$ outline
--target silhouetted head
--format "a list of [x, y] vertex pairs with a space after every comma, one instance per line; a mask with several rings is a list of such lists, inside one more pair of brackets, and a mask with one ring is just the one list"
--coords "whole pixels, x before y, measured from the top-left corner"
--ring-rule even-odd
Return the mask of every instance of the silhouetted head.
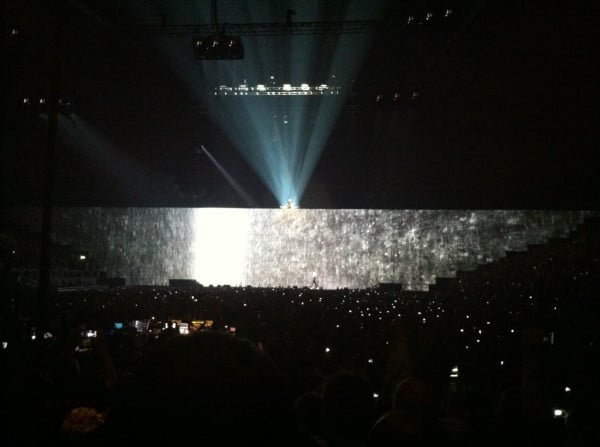
[[294, 407], [298, 424], [300, 427], [301, 431], [315, 435], [321, 435], [321, 407], [322, 401], [319, 393], [313, 391], [302, 394], [295, 400]]
[[324, 386], [322, 398], [322, 405], [324, 429], [327, 436], [331, 439], [338, 439], [342, 438], [366, 441], [372, 420], [373, 414], [373, 396], [369, 382], [363, 377], [349, 373], [338, 373], [329, 379]]
[[370, 434], [369, 447], [384, 447], [401, 446], [406, 447], [410, 446], [425, 445], [424, 432], [424, 428], [420, 422], [415, 417], [392, 410], [382, 416], [374, 425]]
[[433, 387], [428, 383], [416, 377], [409, 377], [399, 382], [396, 386], [394, 394], [393, 408], [398, 411], [405, 412], [425, 417], [431, 416], [435, 411], [437, 407]]
[[393, 410], [382, 416], [375, 424], [370, 435], [370, 445], [376, 447], [400, 445], [405, 446], [415, 446], [436, 445], [444, 438], [436, 421], [437, 404], [433, 388], [430, 384], [416, 377], [410, 377], [399, 382], [395, 388], [393, 406]]
[[123, 400], [112, 417], [113, 431], [117, 437], [127, 433], [129, 440], [176, 441], [180, 439], [203, 441], [257, 443], [262, 445], [276, 443], [285, 429], [289, 416], [286, 397], [282, 389], [280, 377], [269, 359], [249, 342], [226, 335], [214, 333], [200, 333], [192, 335], [172, 337], [155, 346], [145, 354], [140, 370], [133, 380], [123, 391]]

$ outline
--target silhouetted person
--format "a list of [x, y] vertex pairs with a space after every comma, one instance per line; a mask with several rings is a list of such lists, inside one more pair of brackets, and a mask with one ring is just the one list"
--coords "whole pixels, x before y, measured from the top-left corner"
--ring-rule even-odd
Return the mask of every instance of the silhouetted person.
[[410, 377], [398, 383], [394, 393], [393, 410], [382, 416], [375, 424], [371, 432], [369, 445], [373, 447], [400, 446], [413, 446], [442, 445], [444, 439], [437, 421], [437, 403], [432, 386], [423, 380], [414, 377]]
[[131, 441], [173, 442], [180, 439], [193, 440], [199, 445], [213, 441], [218, 445], [284, 445], [288, 443], [289, 428], [293, 421], [287, 399], [282, 389], [279, 375], [269, 359], [248, 342], [219, 333], [198, 333], [187, 336], [177, 336], [157, 345], [145, 355], [139, 372], [128, 387], [123, 390], [122, 401], [107, 421], [115, 439]]
[[339, 373], [328, 380], [323, 388], [322, 401], [323, 429], [329, 446], [361, 446], [366, 444], [373, 415], [373, 395], [369, 382], [363, 377], [348, 373]]
[[321, 396], [318, 392], [312, 391], [300, 395], [295, 401], [294, 406], [298, 427], [301, 433], [315, 444], [324, 443], [323, 439], [321, 417], [321, 413], [322, 401]]

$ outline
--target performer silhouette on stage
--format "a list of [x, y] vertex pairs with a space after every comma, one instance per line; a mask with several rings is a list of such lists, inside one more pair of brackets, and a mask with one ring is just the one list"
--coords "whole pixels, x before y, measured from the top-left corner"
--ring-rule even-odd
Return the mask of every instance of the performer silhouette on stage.
[[311, 285], [311, 289], [317, 289], [319, 287], [316, 279], [316, 275], [313, 275], [312, 283]]

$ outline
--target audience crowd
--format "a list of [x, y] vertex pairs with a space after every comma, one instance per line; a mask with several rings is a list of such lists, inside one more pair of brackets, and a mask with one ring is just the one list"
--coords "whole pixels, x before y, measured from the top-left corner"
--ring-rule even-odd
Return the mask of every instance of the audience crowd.
[[390, 284], [362, 290], [297, 288], [127, 286], [118, 288], [93, 287], [53, 292], [46, 315], [36, 315], [36, 291], [22, 286], [2, 288], [0, 339], [3, 440], [9, 445], [38, 442], [71, 445], [107, 445], [126, 442], [209, 442], [219, 445], [361, 446], [472, 445], [600, 445], [595, 424], [599, 415], [598, 318], [599, 314], [600, 224], [591, 218], [567, 239], [556, 239], [450, 279], [441, 279], [426, 292], [411, 292]]

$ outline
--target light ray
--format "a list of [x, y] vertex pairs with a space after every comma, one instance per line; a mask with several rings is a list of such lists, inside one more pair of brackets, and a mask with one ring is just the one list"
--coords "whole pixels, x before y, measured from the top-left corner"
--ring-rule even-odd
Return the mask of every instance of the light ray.
[[[289, 198], [299, 204], [344, 103], [344, 86], [350, 85], [359, 68], [372, 36], [368, 34], [340, 35], [336, 36], [296, 35], [290, 33], [276, 36], [244, 36], [245, 60], [194, 61], [188, 39], [161, 39], [159, 44], [177, 72], [181, 75], [199, 101], [206, 105], [210, 113], [235, 147], [267, 186], [279, 205]], [[288, 8], [296, 10], [303, 20], [316, 22], [338, 20], [377, 19], [385, 0], [371, 1], [349, 0], [330, 5], [319, 2], [267, 2], [259, 7], [246, 1], [221, 7], [220, 13], [233, 23], [279, 22]], [[206, 11], [192, 11], [198, 23], [207, 22], [209, 15], [208, 7]], [[182, 11], [173, 11], [173, 17], [186, 17], [188, 23], [193, 19]], [[253, 86], [255, 95], [244, 95], [251, 90], [239, 89], [240, 85]], [[257, 90], [259, 84], [266, 87]]]

